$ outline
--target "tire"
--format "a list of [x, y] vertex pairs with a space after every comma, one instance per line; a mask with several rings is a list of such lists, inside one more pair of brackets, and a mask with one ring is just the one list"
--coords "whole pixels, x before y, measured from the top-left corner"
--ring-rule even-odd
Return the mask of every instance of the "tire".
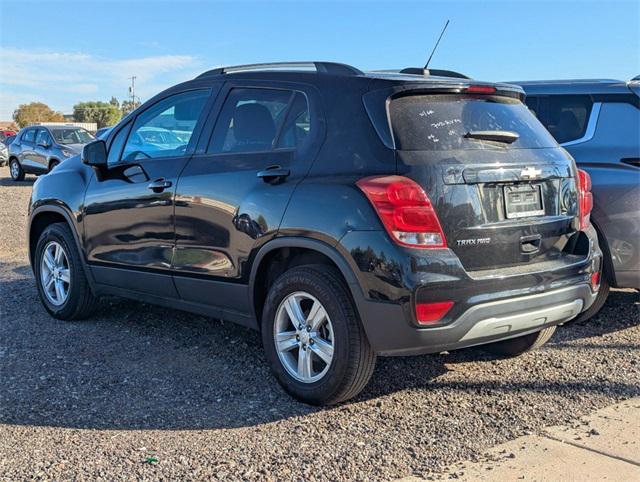
[[481, 347], [491, 354], [503, 357], [513, 357], [518, 356], [524, 353], [541, 347], [549, 340], [556, 330], [556, 326], [550, 326], [538, 332], [514, 338], [488, 344]]
[[19, 181], [23, 181], [25, 177], [25, 173], [23, 169], [17, 159], [14, 158], [9, 161], [10, 173], [12, 179], [17, 182]]
[[[41, 301], [48, 313], [55, 318], [63, 320], [79, 320], [88, 317], [95, 309], [97, 300], [91, 291], [82, 266], [80, 256], [72, 233], [68, 225], [61, 223], [54, 223], [44, 229], [38, 241], [34, 258], [34, 272]], [[51, 269], [52, 254], [56, 261], [55, 268]], [[63, 256], [55, 256], [59, 247], [62, 251]], [[58, 289], [57, 282], [61, 282], [59, 291]]]
[[[266, 356], [273, 372], [285, 391], [300, 401], [314, 405], [332, 405], [354, 397], [366, 386], [375, 368], [376, 356], [366, 337], [349, 292], [340, 274], [330, 267], [322, 265], [307, 265], [293, 268], [278, 277], [269, 291], [264, 307], [261, 326], [263, 344]], [[297, 318], [308, 325], [297, 330], [291, 322], [290, 310], [293, 304], [301, 308], [300, 312], [302, 316]], [[276, 347], [276, 330], [280, 333], [279, 340], [291, 333], [298, 333], [297, 339], [291, 336], [286, 342], [293, 347], [283, 351]], [[316, 306], [317, 301], [327, 317], [315, 317], [326, 321], [317, 323], [318, 328], [314, 328], [311, 313]], [[300, 369], [300, 359], [306, 352], [310, 358], [309, 370]], [[324, 359], [327, 344], [332, 345], [331, 358], [328, 364]]]
[[56, 160], [54, 160], [50, 162], [48, 172], [51, 172], [56, 166], [60, 164], [60, 162]]

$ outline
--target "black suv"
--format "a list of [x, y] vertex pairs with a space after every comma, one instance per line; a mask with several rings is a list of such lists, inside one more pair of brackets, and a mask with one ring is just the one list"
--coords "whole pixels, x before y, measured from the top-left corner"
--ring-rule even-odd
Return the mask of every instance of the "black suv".
[[454, 73], [363, 72], [345, 64], [312, 62], [219, 68], [162, 92], [122, 120], [104, 139], [85, 145], [81, 157], [72, 158], [35, 182], [30, 207], [29, 253], [43, 304], [53, 317], [70, 320], [89, 316], [101, 295], [118, 295], [237, 322], [260, 331], [268, 361], [281, 384], [292, 395], [310, 404], [333, 404], [359, 394], [371, 376], [377, 355], [409, 355], [431, 353], [483, 344], [497, 355], [512, 356], [544, 344], [558, 326], [590, 307], [598, 290], [601, 255], [589, 217], [591, 206], [590, 182], [524, 105], [521, 87], [477, 82]]

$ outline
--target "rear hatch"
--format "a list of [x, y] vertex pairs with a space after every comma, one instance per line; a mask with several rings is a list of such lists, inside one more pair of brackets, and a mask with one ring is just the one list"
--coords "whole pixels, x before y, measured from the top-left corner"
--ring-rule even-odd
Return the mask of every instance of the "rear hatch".
[[560, 260], [565, 257], [564, 249], [575, 230], [575, 220], [578, 210], [578, 195], [576, 187], [574, 162], [543, 127], [516, 95], [500, 95], [487, 87], [483, 93], [430, 94], [405, 92], [387, 103], [398, 164], [398, 173], [413, 179], [421, 185], [432, 201], [441, 223], [449, 248], [455, 252], [467, 270], [482, 270]]

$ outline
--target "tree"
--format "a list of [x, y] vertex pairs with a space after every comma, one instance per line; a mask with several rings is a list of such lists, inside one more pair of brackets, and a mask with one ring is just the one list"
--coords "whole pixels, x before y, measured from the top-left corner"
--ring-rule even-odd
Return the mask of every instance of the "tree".
[[48, 106], [46, 104], [39, 102], [34, 102], [27, 104], [22, 104], [13, 112], [13, 118], [20, 128], [30, 125], [37, 122], [61, 122], [65, 120], [62, 113], [54, 111]]
[[117, 105], [115, 105], [111, 102], [93, 101], [88, 102], [81, 102], [73, 106], [73, 114], [75, 122], [96, 122], [98, 128], [107, 127], [115, 124], [121, 119], [121, 112]]
[[123, 115], [127, 115], [141, 105], [139, 101], [124, 100], [121, 105], [121, 107]]

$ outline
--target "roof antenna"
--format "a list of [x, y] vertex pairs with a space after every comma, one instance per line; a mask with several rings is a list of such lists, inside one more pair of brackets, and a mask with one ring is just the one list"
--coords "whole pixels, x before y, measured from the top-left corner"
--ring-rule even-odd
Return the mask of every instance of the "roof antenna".
[[423, 75], [426, 77], [430, 75], [428, 68], [428, 66], [441, 40], [451, 20], [447, 19], [446, 23], [428, 59], [423, 69]]

